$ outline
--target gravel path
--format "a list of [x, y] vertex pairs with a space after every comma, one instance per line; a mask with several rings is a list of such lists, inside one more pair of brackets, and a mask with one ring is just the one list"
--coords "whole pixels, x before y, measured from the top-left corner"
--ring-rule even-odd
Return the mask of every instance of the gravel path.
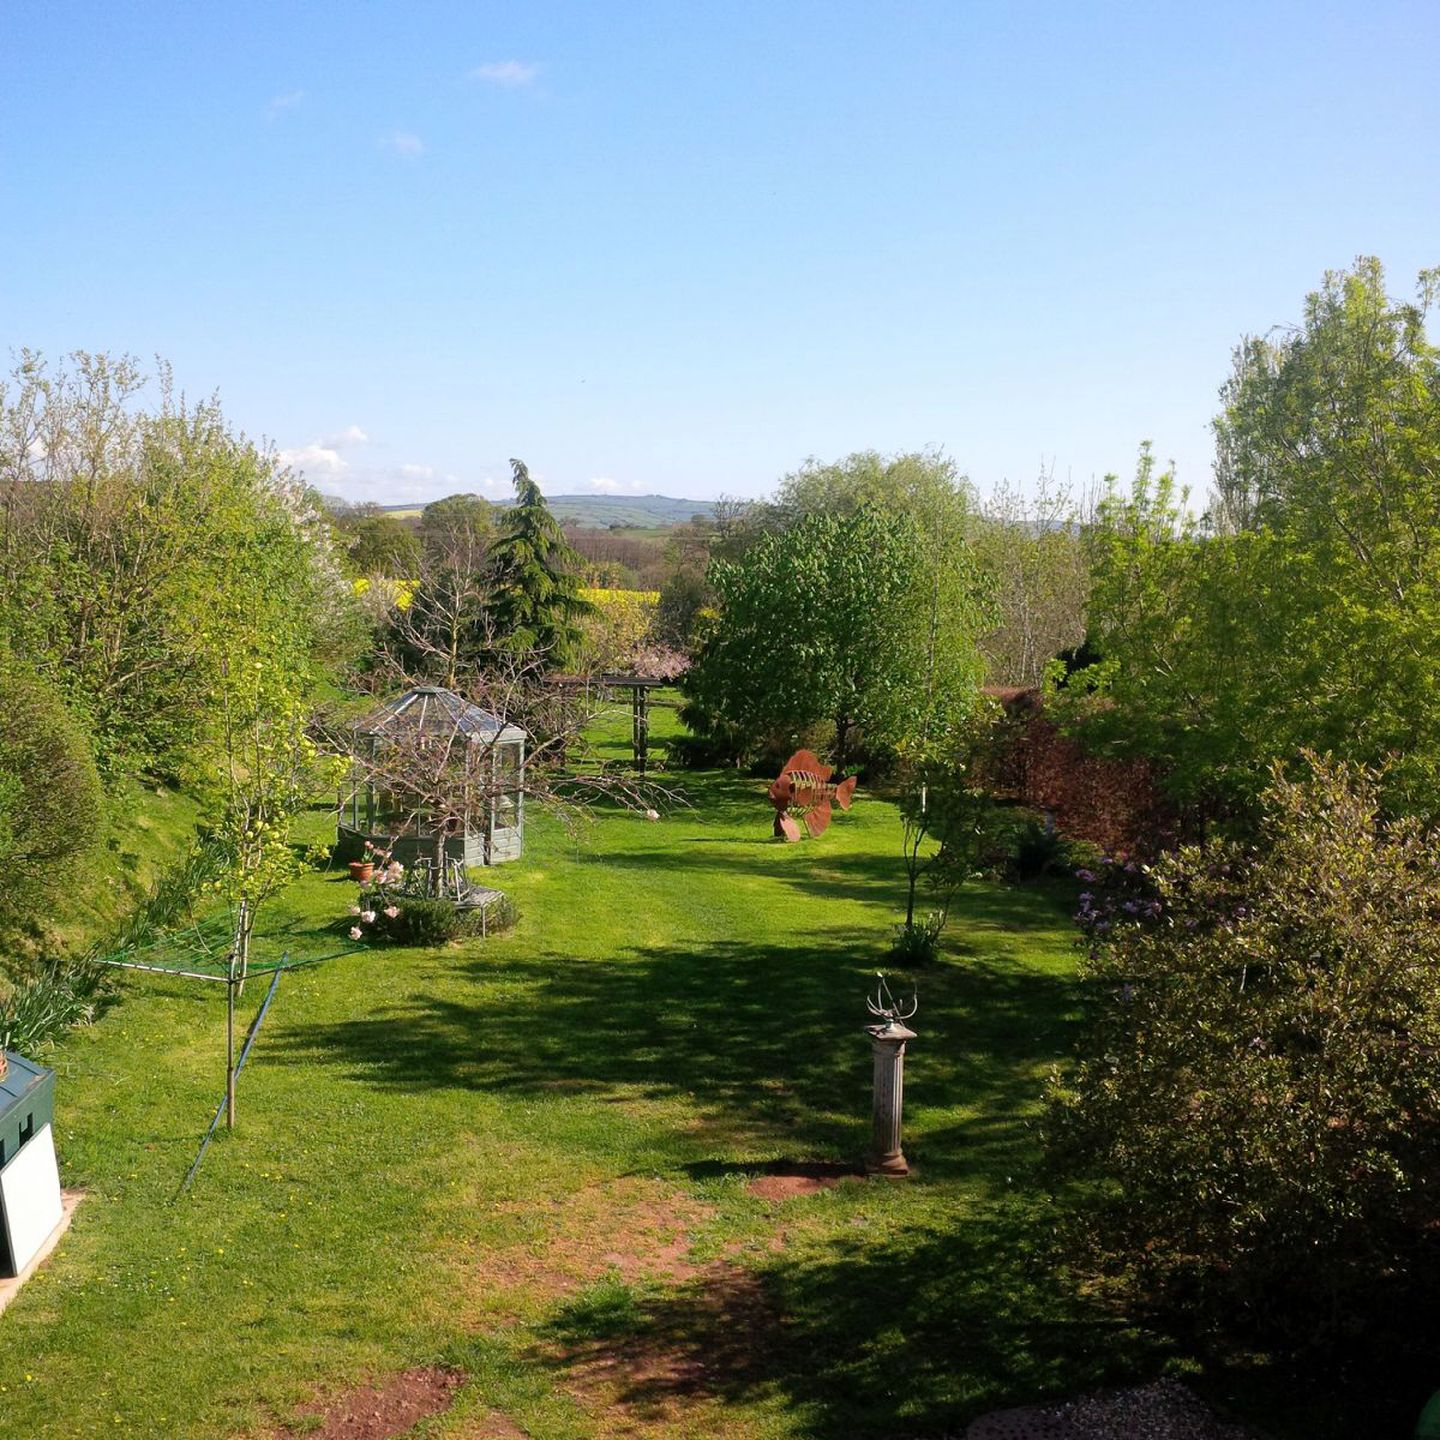
[[1103, 1392], [1068, 1402], [994, 1412], [977, 1420], [966, 1430], [964, 1440], [1256, 1440], [1252, 1431], [1232, 1422], [1222, 1420], [1183, 1385], [1172, 1379], [1163, 1379], [1138, 1388]]

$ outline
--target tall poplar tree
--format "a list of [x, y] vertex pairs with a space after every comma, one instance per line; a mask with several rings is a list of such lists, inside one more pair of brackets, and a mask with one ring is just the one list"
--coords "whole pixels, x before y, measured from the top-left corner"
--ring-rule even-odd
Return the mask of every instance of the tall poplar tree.
[[493, 579], [490, 612], [497, 647], [511, 653], [544, 653], [548, 667], [561, 669], [574, 661], [582, 638], [579, 622], [592, 608], [580, 595], [580, 557], [572, 549], [522, 460], [511, 460], [517, 502], [503, 516], [501, 533], [492, 548]]

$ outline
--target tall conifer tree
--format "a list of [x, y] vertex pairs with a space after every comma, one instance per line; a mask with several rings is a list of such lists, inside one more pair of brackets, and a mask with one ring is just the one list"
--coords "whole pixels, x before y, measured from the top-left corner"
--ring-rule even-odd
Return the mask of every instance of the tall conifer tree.
[[493, 586], [490, 612], [498, 644], [510, 652], [543, 652], [550, 668], [562, 668], [574, 661], [581, 637], [578, 621], [592, 608], [580, 595], [580, 558], [568, 542], [522, 460], [511, 459], [517, 501], [503, 516], [502, 532], [492, 548]]

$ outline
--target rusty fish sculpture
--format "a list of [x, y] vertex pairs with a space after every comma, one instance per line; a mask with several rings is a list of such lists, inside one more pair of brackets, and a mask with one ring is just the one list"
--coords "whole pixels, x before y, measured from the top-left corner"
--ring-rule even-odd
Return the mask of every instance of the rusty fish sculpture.
[[854, 775], [834, 784], [830, 780], [833, 769], [808, 750], [799, 750], [792, 756], [768, 790], [768, 797], [776, 812], [773, 834], [789, 843], [801, 839], [801, 820], [812, 837], [816, 837], [829, 826], [832, 816], [832, 801], [848, 812], [857, 783]]

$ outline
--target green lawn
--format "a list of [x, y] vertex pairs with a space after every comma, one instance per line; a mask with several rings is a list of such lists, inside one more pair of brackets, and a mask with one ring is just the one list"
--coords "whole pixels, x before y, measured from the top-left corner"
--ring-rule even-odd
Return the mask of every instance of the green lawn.
[[[1076, 999], [1064, 895], [978, 886], [956, 906], [945, 962], [921, 975], [908, 1082], [906, 1148], [916, 1171], [907, 1182], [848, 1181], [814, 1195], [773, 1202], [746, 1192], [755, 1170], [774, 1160], [857, 1160], [867, 1138], [870, 1063], [863, 1000], [894, 921], [901, 885], [895, 809], [866, 795], [816, 843], [772, 843], [763, 783], [717, 774], [679, 777], [694, 804], [657, 822], [608, 813], [577, 841], [542, 820], [531, 824], [525, 860], [493, 873], [522, 909], [510, 935], [436, 951], [374, 950], [287, 975], [241, 1086], [239, 1130], [216, 1141], [190, 1195], [175, 1195], [223, 1084], [220, 988], [151, 977], [126, 980], [124, 1001], [60, 1051], [57, 1134], [65, 1180], [90, 1192], [57, 1256], [0, 1320], [0, 1429], [7, 1435], [267, 1435], [308, 1400], [421, 1363], [451, 1364], [469, 1376], [452, 1410], [422, 1434], [559, 1437], [619, 1434], [852, 1437], [945, 1434], [986, 1409], [1158, 1371], [1164, 1360], [1142, 1337], [1083, 1307], [1045, 1259], [1054, 1219], [1036, 1183], [1033, 1120], [1044, 1070], [1067, 1050]], [[318, 954], [354, 893], [343, 877], [312, 872], [269, 914], [267, 945]]]

